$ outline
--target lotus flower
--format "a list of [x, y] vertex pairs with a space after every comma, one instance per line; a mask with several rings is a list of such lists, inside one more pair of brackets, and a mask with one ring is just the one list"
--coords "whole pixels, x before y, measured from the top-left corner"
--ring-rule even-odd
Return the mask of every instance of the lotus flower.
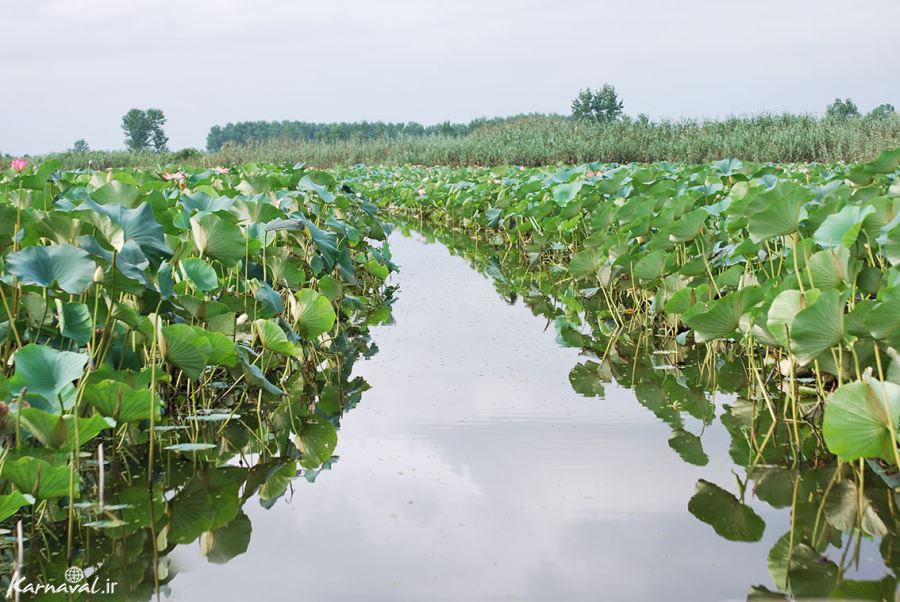
[[17, 173], [21, 173], [26, 167], [28, 162], [24, 159], [15, 159], [11, 161], [11, 166], [13, 170]]
[[166, 181], [173, 181], [171, 180], [181, 181], [185, 179], [186, 175], [181, 171], [172, 173], [168, 172], [163, 172], [161, 175], [162, 179]]
[[589, 170], [585, 173], [585, 177], [590, 178], [594, 177], [596, 173], [591, 170]]
[[228, 174], [230, 170], [228, 168], [224, 167], [213, 167], [211, 171], [218, 174]]
[[417, 192], [418, 192], [419, 196], [423, 196], [427, 193], [426, 192], [424, 188], [419, 188]]

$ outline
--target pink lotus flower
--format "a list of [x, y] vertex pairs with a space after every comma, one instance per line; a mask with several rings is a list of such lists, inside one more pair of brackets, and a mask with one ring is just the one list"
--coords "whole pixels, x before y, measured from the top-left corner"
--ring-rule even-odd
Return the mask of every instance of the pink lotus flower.
[[173, 180], [180, 181], [185, 180], [186, 176], [182, 171], [172, 173], [164, 172], [161, 175], [162, 179], [166, 181], [171, 181]]
[[418, 192], [419, 196], [423, 196], [427, 193], [426, 192], [424, 188], [420, 188], [417, 192]]
[[590, 170], [585, 173], [585, 177], [590, 178], [594, 177], [595, 175], [596, 174], [592, 171]]
[[28, 162], [24, 159], [15, 159], [11, 161], [11, 168], [17, 173], [21, 173], [26, 167]]
[[228, 168], [224, 167], [213, 167], [211, 171], [218, 174], [227, 174], [231, 171]]

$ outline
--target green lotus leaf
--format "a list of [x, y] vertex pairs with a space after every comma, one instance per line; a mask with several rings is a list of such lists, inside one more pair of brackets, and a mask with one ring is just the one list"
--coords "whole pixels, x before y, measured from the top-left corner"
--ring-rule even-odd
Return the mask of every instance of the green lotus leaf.
[[189, 258], [181, 261], [181, 265], [185, 276], [196, 289], [204, 293], [210, 293], [214, 291], [219, 287], [219, 283], [217, 275], [212, 266], [202, 259], [196, 258]]
[[705, 221], [709, 214], [705, 209], [696, 209], [681, 217], [668, 228], [669, 241], [680, 243], [687, 242], [695, 238], [699, 235]]
[[48, 346], [35, 344], [29, 344], [15, 352], [15, 372], [10, 382], [14, 392], [27, 388], [27, 399], [32, 405], [48, 411], [60, 412], [63, 407], [69, 408], [71, 402], [61, 395], [67, 387], [72, 388], [71, 383], [81, 377], [88, 359], [86, 355], [65, 351], [59, 351]]
[[828, 289], [843, 288], [849, 285], [851, 280], [850, 269], [850, 251], [842, 246], [832, 250], [825, 250], [814, 254], [807, 263], [807, 269], [811, 275], [812, 285], [819, 289]]
[[900, 423], [900, 385], [890, 382], [882, 382], [864, 375], [862, 380], [845, 384], [836, 390], [826, 401], [822, 432], [827, 446], [831, 452], [848, 461], [863, 458], [877, 457], [894, 462], [893, 441]]
[[60, 289], [71, 294], [80, 294], [91, 284], [96, 265], [85, 251], [68, 244], [28, 247], [20, 251], [9, 253], [6, 258], [6, 270], [18, 278], [20, 284], [35, 284], [49, 289], [57, 282]]
[[14, 491], [7, 495], [0, 495], [0, 522], [4, 521], [12, 516], [24, 506], [34, 504], [35, 498], [29, 494], [23, 494], [17, 491]]
[[[212, 331], [196, 326], [192, 327], [197, 336], [205, 339], [209, 347], [208, 360], [210, 364], [225, 366], [230, 368], [235, 366], [237, 361], [237, 354], [235, 342], [231, 337], [219, 332]], [[233, 325], [233, 317], [229, 316], [230, 323]]]
[[151, 412], [158, 418], [161, 412], [162, 403], [157, 395], [155, 404], [151, 401], [153, 397], [149, 388], [134, 389], [122, 382], [108, 379], [95, 383], [90, 383], [85, 388], [83, 398], [84, 402], [93, 407], [104, 416], [112, 418], [120, 423], [147, 420], [151, 418]]
[[302, 289], [296, 293], [297, 306], [295, 323], [301, 334], [309, 339], [314, 339], [332, 328], [336, 319], [336, 315], [331, 303], [328, 298], [311, 289]]
[[[3, 463], [0, 469], [0, 477], [11, 482], [21, 491], [33, 496], [39, 500], [53, 499], [69, 495], [70, 475], [70, 469], [67, 465], [55, 466], [44, 460], [26, 456], [14, 461], [8, 460]], [[78, 496], [79, 492], [80, 477], [76, 472], [74, 476], [75, 482], [75, 495]]]
[[895, 286], [888, 289], [883, 289], [878, 302], [865, 317], [865, 325], [870, 331], [874, 338], [885, 342], [890, 346], [900, 349], [900, 286]]
[[383, 280], [387, 279], [390, 272], [388, 266], [382, 264], [374, 260], [369, 260], [365, 265], [367, 272], [376, 278]]
[[195, 217], [191, 219], [191, 229], [197, 249], [204, 255], [220, 261], [227, 267], [232, 267], [245, 256], [246, 246], [244, 235], [238, 226], [225, 220], [214, 214], [207, 214], [200, 218]]
[[828, 215], [813, 235], [815, 242], [824, 248], [851, 247], [856, 241], [867, 215], [875, 212], [875, 207], [868, 205], [864, 206], [848, 205], [836, 213]]
[[641, 282], [651, 282], [659, 279], [664, 275], [666, 259], [665, 253], [661, 250], [657, 250], [644, 255], [634, 266], [634, 274]]
[[797, 313], [792, 322], [790, 333], [790, 350], [802, 366], [808, 364], [824, 352], [841, 342], [844, 336], [844, 304], [838, 291], [830, 290], [821, 293], [814, 303]]
[[553, 200], [560, 206], [565, 206], [567, 205], [576, 198], [584, 183], [582, 180], [569, 183], [559, 184], [551, 188]]
[[198, 335], [194, 328], [186, 324], [176, 324], [161, 328], [165, 342], [165, 359], [184, 371], [186, 375], [193, 379], [198, 379], [208, 364], [210, 355], [213, 350], [209, 341], [206, 337]]
[[596, 249], [587, 249], [573, 255], [568, 267], [569, 273], [576, 279], [584, 278], [596, 274], [602, 258], [601, 253]]
[[171, 251], [166, 244], [163, 228], [158, 222], [149, 203], [145, 202], [133, 209], [119, 204], [99, 204], [89, 199], [84, 199], [80, 205], [73, 208], [78, 211], [92, 212], [98, 217], [92, 221], [104, 235], [111, 246], [121, 251], [127, 241], [132, 241], [137, 244], [144, 254], [156, 265], [161, 261], [171, 256]]
[[289, 341], [286, 334], [276, 322], [272, 320], [259, 319], [254, 322], [255, 329], [264, 348], [279, 354], [291, 357], [295, 356], [298, 352], [293, 343]]
[[[37, 440], [47, 447], [71, 450], [75, 447], [76, 437], [75, 419], [71, 414], [61, 415], [48, 412], [32, 407], [19, 409], [19, 416], [22, 426], [28, 430]], [[97, 415], [86, 418], [78, 418], [77, 440], [80, 447], [92, 440], [104, 430], [114, 427], [116, 421]]]
[[[790, 340], [789, 335], [794, 319], [799, 312], [806, 307], [806, 300], [800, 291], [791, 289], [781, 292], [773, 301], [769, 309], [767, 316], [766, 328], [779, 344], [786, 349], [790, 348]], [[814, 296], [818, 298], [818, 291], [814, 291]]]
[[61, 334], [77, 343], [79, 345], [83, 345], [90, 341], [93, 330], [93, 325], [91, 313], [86, 304], [80, 303], [64, 303], [59, 299], [55, 299]]
[[704, 342], [721, 338], [727, 338], [732, 336], [740, 323], [740, 319], [748, 309], [760, 302], [763, 292], [756, 286], [745, 288], [727, 295], [711, 303], [706, 311], [700, 312], [685, 318], [685, 323], [694, 330], [696, 342]]
[[804, 187], [794, 185], [775, 188], [769, 192], [759, 196], [755, 202], [762, 204], [763, 208], [750, 216], [748, 227], [751, 238], [756, 243], [777, 236], [786, 236], [797, 232], [803, 213], [803, 205], [812, 198], [812, 194]]

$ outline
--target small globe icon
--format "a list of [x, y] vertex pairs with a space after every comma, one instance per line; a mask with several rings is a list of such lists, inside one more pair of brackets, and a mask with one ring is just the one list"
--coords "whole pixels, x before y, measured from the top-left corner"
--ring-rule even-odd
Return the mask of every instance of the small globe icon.
[[83, 571], [80, 567], [75, 566], [71, 566], [64, 572], [65, 580], [72, 584], [76, 584], [84, 580], [85, 575]]

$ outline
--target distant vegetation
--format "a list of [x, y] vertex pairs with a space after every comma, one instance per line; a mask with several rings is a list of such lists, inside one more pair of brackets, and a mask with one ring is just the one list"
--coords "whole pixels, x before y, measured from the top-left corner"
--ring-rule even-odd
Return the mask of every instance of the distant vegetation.
[[624, 103], [612, 85], [604, 83], [599, 89], [583, 88], [571, 103], [571, 115], [533, 114], [476, 119], [466, 123], [447, 122], [426, 126], [416, 122], [368, 122], [317, 123], [298, 121], [252, 121], [213, 126], [207, 136], [207, 152], [191, 148], [168, 153], [164, 113], [158, 109], [131, 109], [121, 120], [128, 152], [92, 152], [84, 140], [77, 141], [70, 151], [54, 155], [67, 167], [150, 167], [172, 164], [215, 166], [253, 161], [301, 163], [323, 167], [363, 163], [371, 165], [425, 164], [454, 166], [515, 164], [528, 166], [599, 161], [619, 163], [665, 161], [703, 163], [728, 157], [760, 162], [854, 162], [870, 160], [883, 150], [900, 146], [900, 120], [893, 105], [885, 102], [864, 114], [851, 98], [837, 98], [827, 106], [823, 117], [806, 114], [764, 114], [713, 120], [690, 119], [653, 121], [642, 113], [635, 118], [624, 113]]
[[482, 126], [494, 125], [527, 117], [522, 115], [511, 117], [479, 118], [466, 123], [453, 123], [448, 121], [428, 126], [415, 122], [401, 122], [395, 123], [375, 121], [328, 123], [317, 123], [297, 121], [257, 121], [230, 123], [224, 126], [213, 126], [207, 137], [207, 149], [214, 152], [219, 150], [228, 144], [247, 145], [272, 140], [291, 142], [358, 142], [362, 141], [433, 136], [458, 137], [465, 136]]
[[815, 162], [864, 161], [875, 157], [880, 151], [900, 146], [900, 117], [893, 115], [886, 118], [859, 117], [843, 119], [785, 114], [738, 117], [713, 121], [691, 120], [654, 122], [626, 118], [606, 123], [549, 116], [525, 117], [476, 128], [466, 135], [399, 136], [359, 140], [332, 141], [273, 139], [243, 144], [225, 143], [218, 152], [204, 153], [195, 149], [184, 149], [176, 153], [118, 152], [61, 153], [55, 156], [68, 168], [86, 167], [90, 161], [94, 167], [149, 167], [171, 164], [218, 166], [254, 161], [309, 164], [322, 167], [359, 164], [380, 165], [490, 165], [513, 164], [529, 166], [600, 161], [620, 163], [665, 161], [702, 163], [729, 157], [761, 162]]

